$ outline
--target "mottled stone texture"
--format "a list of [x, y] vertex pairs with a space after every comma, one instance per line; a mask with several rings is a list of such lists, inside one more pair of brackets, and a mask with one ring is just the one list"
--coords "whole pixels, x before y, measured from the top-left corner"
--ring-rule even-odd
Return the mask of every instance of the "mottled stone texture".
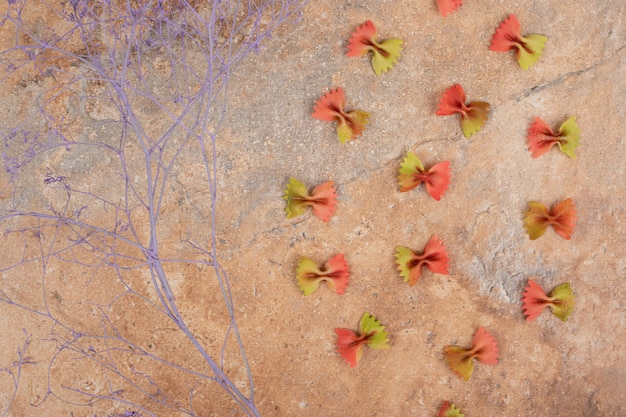
[[[626, 117], [626, 4], [621, 0], [569, 2], [554, 0], [466, 0], [458, 11], [443, 19], [434, 1], [388, 0], [347, 1], [320, 0], [309, 3], [298, 26], [283, 26], [258, 55], [249, 55], [231, 78], [228, 114], [218, 140], [219, 201], [217, 214], [221, 261], [230, 275], [235, 308], [256, 385], [256, 403], [264, 416], [434, 416], [444, 399], [453, 402], [468, 416], [626, 416], [625, 294], [626, 260], [624, 124]], [[290, 176], [312, 186], [332, 179], [338, 187], [339, 201], [335, 217], [327, 224], [308, 214], [287, 220], [281, 195]], [[367, 58], [347, 58], [346, 42], [354, 28], [371, 18], [382, 37], [400, 37], [405, 43], [399, 63], [387, 73], [376, 77]], [[341, 146], [332, 125], [310, 117], [315, 100], [329, 89], [342, 86], [349, 106], [371, 112], [370, 122], [362, 137]], [[335, 327], [356, 328], [364, 311], [377, 316], [390, 334], [390, 350], [365, 352], [359, 365], [352, 370], [335, 351]], [[445, 241], [451, 259], [449, 276], [426, 272], [413, 288], [402, 282], [394, 263], [394, 246], [421, 248], [434, 233]], [[195, 279], [199, 271], [180, 271], [178, 301], [207, 344], [219, 346], [211, 330], [228, 322], [212, 310], [216, 289]], [[521, 221], [531, 199], [549, 205], [571, 197], [578, 208], [578, 224], [570, 242], [549, 231], [537, 241], [530, 241]], [[526, 280], [533, 276], [547, 290], [568, 281], [576, 292], [575, 310], [568, 322], [561, 322], [546, 311], [535, 323], [523, 320], [521, 299]], [[512, 53], [496, 53], [487, 49], [496, 27], [512, 12], [520, 19], [523, 34], [538, 33], [549, 38], [541, 59], [527, 71], [520, 69]], [[458, 379], [447, 366], [441, 349], [448, 344], [468, 345], [475, 330], [482, 325], [499, 341], [500, 363], [494, 366], [478, 364], [470, 381]], [[342, 297], [324, 287], [304, 298], [294, 280], [300, 255], [321, 263], [342, 252], [351, 266], [351, 283]], [[396, 172], [407, 151], [414, 152], [427, 166], [443, 160], [451, 161], [452, 183], [439, 203], [421, 187], [405, 194], [397, 191]], [[574, 161], [556, 150], [532, 160], [526, 144], [526, 131], [536, 115], [556, 129], [567, 117], [576, 116], [583, 136]], [[490, 102], [492, 111], [485, 127], [469, 140], [463, 137], [456, 117], [435, 116], [438, 99], [447, 87], [460, 82], [470, 99]], [[24, 410], [10, 415], [87, 415], [86, 410], [50, 398], [37, 409], [26, 406], [41, 400], [46, 388], [34, 366], [26, 368], [17, 404]], [[38, 333], [38, 321], [3, 307], [1, 350], [14, 352], [25, 327], [35, 340], [47, 336], [49, 327]], [[147, 338], [174, 326], [138, 316]], [[194, 164], [181, 166], [177, 184], [193, 190]], [[226, 416], [232, 404], [216, 401], [198, 416]], [[201, 217], [194, 224], [170, 224], [173, 242], [185, 230], [203, 227]], [[164, 380], [163, 388], [184, 393], [175, 380]], [[169, 354], [183, 356], [190, 346], [170, 346]], [[9, 103], [28, 105], [28, 96], [14, 96]], [[105, 412], [110, 404], [96, 404], [88, 412]], [[86, 155], [81, 170], [98, 157]], [[80, 122], [97, 125], [94, 114]], [[9, 274], [1, 283], [20, 279]], [[167, 209], [179, 207], [172, 197]], [[74, 370], [79, 376], [96, 370]], [[54, 161], [43, 161], [42, 172]]]

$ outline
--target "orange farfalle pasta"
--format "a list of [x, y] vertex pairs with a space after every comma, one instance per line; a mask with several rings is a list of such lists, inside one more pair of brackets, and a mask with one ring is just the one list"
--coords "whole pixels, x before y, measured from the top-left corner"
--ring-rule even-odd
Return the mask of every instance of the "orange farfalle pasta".
[[464, 417], [464, 414], [460, 413], [460, 409], [456, 408], [454, 404], [450, 404], [448, 401], [444, 401], [438, 415], [438, 417]]
[[547, 152], [556, 144], [562, 152], [571, 158], [576, 159], [574, 151], [578, 147], [580, 139], [580, 131], [576, 122], [576, 117], [572, 116], [562, 123], [557, 133], [554, 132], [548, 124], [539, 117], [535, 117], [533, 124], [530, 126], [527, 137], [529, 149], [532, 153], [532, 158], [538, 158]]
[[389, 39], [379, 42], [376, 39], [377, 32], [373, 23], [368, 20], [357, 28], [349, 40], [347, 56], [352, 57], [360, 57], [372, 51], [372, 65], [376, 74], [379, 75], [391, 68], [397, 61], [401, 53], [402, 40], [398, 39]]
[[535, 320], [548, 305], [553, 315], [563, 321], [567, 321], [573, 310], [575, 297], [569, 283], [562, 284], [556, 287], [547, 295], [541, 286], [531, 279], [529, 279], [528, 284], [523, 295], [522, 301], [523, 305], [523, 311], [527, 321]]
[[344, 258], [344, 254], [338, 254], [332, 258], [321, 268], [312, 260], [302, 256], [298, 265], [296, 278], [299, 286], [304, 295], [307, 296], [316, 291], [322, 281], [325, 281], [329, 288], [338, 294], [344, 294], [346, 288], [348, 284], [350, 274], [348, 265]]
[[358, 333], [350, 329], [342, 328], [335, 328], [334, 330], [337, 336], [336, 346], [338, 351], [345, 361], [349, 363], [351, 367], [355, 367], [361, 358], [363, 353], [363, 346], [367, 346], [373, 349], [382, 350], [389, 348], [388, 341], [388, 335], [384, 328], [376, 318], [368, 313], [364, 313], [360, 321]]
[[469, 349], [457, 346], [448, 346], [444, 347], [444, 352], [449, 365], [454, 372], [460, 377], [467, 381], [471, 377], [474, 367], [474, 359], [481, 363], [488, 364], [498, 364], [498, 349], [496, 340], [482, 327], [477, 330], [472, 341], [472, 347]]
[[508, 18], [504, 20], [493, 35], [491, 44], [489, 49], [498, 52], [505, 52], [511, 50], [516, 50], [516, 57], [520, 66], [525, 70], [537, 61], [541, 55], [547, 39], [547, 37], [541, 35], [533, 34], [525, 36], [521, 36], [520, 23], [515, 15], [511, 14]]
[[439, 162], [426, 170], [421, 162], [413, 152], [408, 152], [406, 157], [401, 164], [399, 171], [398, 181], [401, 192], [406, 192], [415, 188], [423, 182], [425, 183], [427, 191], [435, 200], [439, 201], [444, 192], [446, 191], [450, 182], [450, 161]]
[[463, 0], [437, 0], [437, 2], [440, 12], [443, 16], [446, 16], [457, 10], [457, 8], [461, 6]]
[[311, 207], [315, 216], [325, 222], [329, 222], [336, 209], [336, 200], [337, 196], [333, 181], [326, 182], [315, 187], [315, 188], [310, 196], [306, 186], [295, 178], [291, 177], [283, 196], [287, 203], [285, 210], [288, 218], [296, 217], [304, 213], [309, 206]]
[[439, 115], [451, 115], [459, 113], [460, 117], [460, 123], [463, 134], [467, 138], [478, 132], [484, 125], [488, 119], [490, 108], [489, 103], [476, 101], [465, 104], [466, 100], [466, 95], [461, 85], [455, 84], [446, 90], [440, 100], [436, 114]]
[[343, 89], [340, 87], [327, 93], [318, 100], [315, 105], [312, 117], [324, 121], [337, 121], [337, 134], [341, 144], [356, 139], [363, 131], [369, 120], [369, 113], [359, 110], [345, 111], [345, 95]]
[[422, 253], [418, 253], [407, 247], [398, 246], [395, 253], [397, 268], [402, 278], [412, 286], [416, 283], [421, 276], [423, 266], [435, 273], [447, 275], [449, 259], [446, 247], [437, 235], [433, 235], [426, 244]]
[[529, 208], [525, 213], [525, 228], [531, 240], [535, 240], [542, 236], [549, 225], [552, 225], [556, 233], [567, 240], [571, 239], [577, 220], [577, 214], [573, 200], [569, 198], [553, 206], [549, 211], [543, 203], [535, 201], [529, 203]]

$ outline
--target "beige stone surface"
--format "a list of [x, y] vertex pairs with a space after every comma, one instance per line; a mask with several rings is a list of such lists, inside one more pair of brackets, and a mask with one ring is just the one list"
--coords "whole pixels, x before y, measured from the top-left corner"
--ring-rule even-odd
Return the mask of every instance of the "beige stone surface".
[[[237, 321], [254, 379], [256, 404], [263, 416], [435, 416], [444, 399], [453, 402], [468, 416], [626, 416], [626, 356], [622, 347], [626, 341], [625, 158], [622, 129], [626, 122], [626, 4], [621, 0], [575, 2], [467, 0], [457, 12], [443, 19], [433, 1], [317, 1], [308, 4], [298, 25], [282, 26], [257, 54], [248, 55], [230, 79], [228, 111], [218, 138], [218, 186], [217, 228], [220, 262], [229, 276]], [[43, 318], [0, 302], [1, 367], [11, 364], [26, 334], [32, 335], [29, 356], [34, 364], [24, 367], [10, 416], [66, 415], [83, 416], [125, 411], [125, 405], [104, 400], [87, 407], [80, 395], [47, 396], [49, 371], [55, 392], [80, 380], [84, 389], [101, 390], [113, 378], [94, 365], [84, 366], [70, 350], [55, 360], [56, 344], [49, 341], [58, 329]], [[97, 307], [124, 290], [110, 277], [53, 261], [51, 267], [60, 269], [42, 289], [37, 265], [2, 272], [1, 289], [27, 305], [37, 306], [49, 299], [55, 312], [84, 331], [104, 329]], [[144, 348], [191, 369], [208, 372], [206, 365], [173, 323], [141, 306], [157, 301], [148, 274], [139, 267], [131, 280], [145, 298], [131, 297], [108, 312], [117, 329]], [[206, 267], [178, 267], [168, 272], [181, 311], [208, 351], [218, 355], [229, 323], [215, 279]], [[189, 149], [174, 169], [172, 191], [165, 202], [162, 229], [166, 251], [180, 258], [186, 252], [180, 238], [207, 227], [210, 210], [203, 197], [200, 159]], [[115, 201], [115, 180], [88, 174], [106, 171], [108, 160], [96, 151], [71, 160], [58, 153], [48, 154], [18, 185], [5, 187], [2, 203], [9, 204], [12, 191], [35, 207], [64, 202], [62, 192], [44, 187], [41, 180], [49, 169]], [[241, 415], [216, 384], [199, 383], [158, 363], [145, 364], [129, 355], [125, 370], [150, 374], [138, 387], [185, 404], [193, 386], [197, 416]], [[308, 213], [292, 220], [285, 217], [282, 193], [290, 176], [312, 186], [332, 179], [339, 189], [337, 214], [326, 224]], [[311, 118], [314, 101], [329, 89], [341, 86], [345, 90], [348, 106], [372, 113], [365, 134], [344, 146], [338, 142], [333, 124]], [[376, 77], [367, 58], [347, 58], [346, 42], [354, 28], [370, 18], [383, 38], [396, 37], [404, 41], [401, 59], [388, 73]], [[334, 327], [356, 328], [364, 311], [379, 317], [391, 337], [389, 351], [366, 350], [358, 367], [351, 369], [335, 351]], [[496, 53], [487, 49], [495, 29], [510, 12], [518, 15], [524, 33], [540, 33], [550, 38], [541, 59], [526, 72], [520, 69], [512, 53]], [[401, 281], [393, 259], [397, 245], [421, 248], [434, 233], [444, 240], [451, 257], [449, 276], [426, 271], [414, 287]], [[311, 296], [303, 297], [294, 280], [300, 255], [322, 262], [342, 252], [350, 265], [351, 281], [344, 296], [336, 295], [323, 286]], [[407, 193], [398, 192], [396, 172], [407, 151], [415, 152], [426, 165], [449, 159], [453, 181], [441, 201], [434, 201], [422, 187]], [[579, 213], [573, 239], [566, 241], [551, 231], [532, 242], [523, 229], [523, 213], [534, 199], [549, 205], [572, 197]], [[521, 308], [522, 289], [532, 276], [547, 290], [568, 281], [576, 292], [575, 310], [567, 323], [545, 312], [534, 322], [525, 322]], [[554, 127], [575, 115], [583, 135], [574, 160], [555, 150], [533, 160], [525, 142], [528, 127], [536, 115]], [[469, 382], [456, 377], [447, 365], [442, 349], [449, 344], [469, 345], [474, 331], [483, 325], [498, 341], [501, 362], [493, 366], [478, 364]], [[461, 83], [470, 99], [490, 102], [492, 111], [485, 127], [469, 140], [463, 137], [456, 117], [435, 116], [438, 99], [446, 88]], [[77, 115], [78, 135], [107, 134], [108, 107], [76, 107], [67, 113]], [[10, 97], [1, 106], [4, 119], [33, 99], [47, 80], [28, 80], [21, 86], [2, 85]], [[37, 237], [27, 235], [22, 246], [5, 237], [2, 243], [5, 263], [37, 249]], [[237, 385], [248, 387], [240, 359], [226, 355], [226, 366]], [[152, 408], [131, 392], [128, 398], [163, 416], [183, 415], [166, 408]], [[159, 129], [159, 109], [143, 108], [156, 133]], [[0, 388], [0, 410], [13, 393]], [[13, 386], [9, 373], [2, 372], [0, 386]], [[104, 217], [112, 214], [102, 207], [94, 212]]]

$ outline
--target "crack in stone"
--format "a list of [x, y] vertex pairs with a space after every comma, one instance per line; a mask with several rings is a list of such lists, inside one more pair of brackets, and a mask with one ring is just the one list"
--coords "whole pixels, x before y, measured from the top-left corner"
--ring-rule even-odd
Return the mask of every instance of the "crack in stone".
[[[366, 169], [359, 173], [357, 173], [349, 178], [343, 183], [341, 184], [343, 188], [344, 187], [352, 184], [357, 181], [362, 180], [368, 180], [364, 177], [368, 177], [372, 175], [383, 171], [391, 165], [395, 165], [399, 168], [402, 162], [406, 156], [408, 151], [411, 151], [412, 148], [433, 142], [448, 141], [452, 141], [449, 139], [433, 138], [435, 139], [429, 139], [419, 143], [411, 145], [410, 148], [404, 147], [402, 153], [397, 157], [391, 159], [381, 165], [372, 168]], [[393, 183], [397, 186], [397, 181]]]
[[[620, 55], [626, 48], [626, 43], [618, 48], [612, 53], [606, 57], [594, 63], [589, 66], [575, 71], [571, 71], [561, 75], [557, 78], [540, 85], [535, 86], [526, 91], [526, 93], [512, 100], [518, 102], [532, 95], [560, 84], [569, 78], [581, 75], [609, 62]], [[406, 153], [406, 152], [396, 158], [392, 158], [382, 165], [361, 171], [346, 179], [340, 186], [343, 187], [349, 186], [358, 181], [367, 181], [368, 178], [387, 169], [391, 164], [399, 166]], [[276, 233], [278, 229], [287, 229], [294, 225], [302, 222], [303, 220], [299, 222], [279, 227], [273, 227], [256, 233], [250, 242], [253, 243], [262, 235]], [[473, 223], [470, 228], [470, 233], [473, 234], [478, 221], [482, 216], [491, 210], [492, 204], [487, 209], [477, 213]], [[430, 139], [418, 144], [423, 145], [428, 143], [443, 140], [441, 139]], [[496, 110], [499, 106], [491, 108], [493, 113]], [[484, 262], [480, 261], [485, 269]], [[415, 143], [410, 147], [416, 147]]]
[[[560, 84], [569, 78], [581, 75], [609, 62], [619, 55], [622, 51], [626, 50], [626, 43], [618, 48], [611, 54], [587, 67], [575, 71], [571, 71], [564, 74], [555, 79], [540, 85], [535, 86], [526, 91], [524, 94], [514, 99], [513, 101], [518, 102], [534, 94], [555, 86]], [[391, 164], [395, 164], [399, 165], [405, 156], [401, 155], [388, 161], [384, 164], [374, 168], [368, 169], [356, 174], [344, 182], [341, 186], [347, 186], [359, 180], [363, 180], [365, 176], [369, 177], [371, 175], [384, 170]], [[419, 145], [442, 140], [440, 139], [431, 139], [424, 142], [420, 142]], [[498, 107], [502, 106], [492, 107], [492, 114]]]
[[589, 66], [575, 71], [571, 71], [564, 74], [553, 80], [547, 82], [543, 84], [532, 87], [524, 94], [513, 101], [517, 102], [534, 94], [555, 86], [560, 84], [571, 77], [579, 76], [611, 61], [621, 53], [626, 48], [626, 44], [624, 44], [608, 56], [594, 63]]
[[484, 216], [491, 215], [490, 212], [492, 208], [494, 205], [490, 203], [489, 203], [488, 207], [476, 213], [474, 217], [470, 222], [469, 226], [467, 227], [469, 235], [472, 237], [474, 235], [479, 222]]
[[[250, 246], [251, 245], [255, 244], [260, 237], [267, 235], [281, 235], [284, 231], [292, 229], [295, 226], [303, 222], [307, 219], [303, 219], [296, 222], [283, 225], [279, 226], [275, 226], [265, 230], [259, 231], [253, 235], [249, 242]], [[295, 242], [299, 240], [301, 235], [305, 240], [314, 240], [307, 237], [302, 233], [297, 236], [292, 238], [294, 240], [289, 244], [290, 248]]]

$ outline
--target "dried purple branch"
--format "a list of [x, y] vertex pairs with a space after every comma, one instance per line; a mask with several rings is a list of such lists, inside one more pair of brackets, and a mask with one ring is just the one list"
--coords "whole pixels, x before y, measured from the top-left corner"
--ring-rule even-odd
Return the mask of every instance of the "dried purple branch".
[[[5, 388], [13, 390], [12, 392], [8, 397], [7, 404], [0, 408], [0, 415], [4, 416], [7, 415], [16, 397], [20, 383], [22, 368], [26, 365], [34, 365], [38, 364], [30, 357], [26, 355], [31, 341], [31, 336], [23, 328], [24, 338], [23, 346], [17, 348], [17, 353], [18, 359], [14, 361], [11, 365], [1, 368], [0, 369], [0, 374], [4, 373], [8, 374], [12, 382], [11, 386]], [[0, 301], [3, 297], [3, 293], [0, 289]]]
[[[0, 306], [49, 323], [49, 335], [44, 341], [26, 337], [23, 352], [33, 340], [54, 351], [48, 363], [46, 388], [35, 405], [42, 406], [50, 395], [70, 405], [115, 405], [130, 409], [123, 416], [166, 415], [175, 410], [196, 416], [199, 408], [196, 392], [215, 384], [225, 390], [246, 415], [259, 415], [254, 400], [254, 384], [236, 322], [228, 276], [219, 263], [215, 223], [217, 214], [217, 138], [227, 105], [227, 84], [233, 68], [251, 52], [256, 52], [279, 24], [297, 17], [307, 0], [214, 0], [208, 3], [183, 0], [149, 2], [117, 0], [28, 3], [24, 0], [11, 0], [1, 21], [5, 29], [14, 31], [15, 46], [0, 52], [0, 65], [4, 70], [0, 83], [37, 91], [31, 110], [14, 119], [14, 125], [1, 131], [1, 154], [8, 180], [0, 207], [0, 219], [4, 233], [0, 243], [5, 252], [0, 271], [18, 282], [21, 276], [38, 277], [39, 291], [22, 292], [17, 285], [0, 290]], [[172, 275], [192, 266], [208, 294], [212, 284], [223, 299], [225, 321], [212, 344], [198, 336], [180, 310]], [[202, 200], [185, 201], [196, 212], [172, 211], [173, 194], [187, 195], [177, 181], [183, 157], [201, 167]], [[183, 238], [173, 239], [165, 225], [169, 217], [191, 224], [196, 216], [204, 219], [206, 233], [190, 227]], [[225, 356], [233, 363], [233, 351], [247, 374], [245, 393], [228, 377]], [[169, 342], [193, 346], [198, 356], [178, 357], [159, 347]], [[19, 366], [0, 369], [15, 376], [13, 403], [19, 390], [19, 369], [30, 362], [20, 357]], [[72, 374], [76, 361], [94, 372], [89, 378]], [[159, 329], [132, 327], [149, 316]], [[51, 17], [51, 26], [33, 24], [36, 14]], [[164, 387], [163, 372], [178, 381], [177, 387]], [[160, 328], [168, 331], [167, 339], [150, 339]]]
[[[140, 417], [142, 416], [141, 413], [134, 411], [127, 411], [122, 414], [110, 414], [106, 416], [108, 417]], [[96, 415], [92, 416], [95, 417], [99, 417]]]

